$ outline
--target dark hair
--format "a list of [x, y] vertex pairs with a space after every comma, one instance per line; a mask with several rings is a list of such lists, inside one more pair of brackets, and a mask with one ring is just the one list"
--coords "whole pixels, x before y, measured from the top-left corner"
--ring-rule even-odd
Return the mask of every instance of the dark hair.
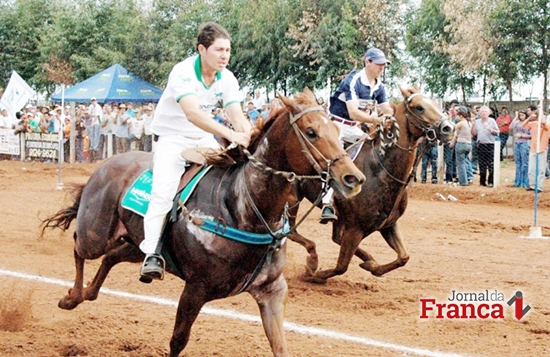
[[529, 109], [532, 111], [537, 111], [538, 109], [536, 105], [532, 104], [528, 106], [528, 110]]
[[216, 41], [214, 40], [221, 38], [231, 40], [231, 38], [227, 30], [222, 26], [216, 23], [212, 22], [208, 22], [201, 25], [199, 29], [199, 33], [197, 39], [197, 50], [199, 45], [203, 45], [207, 49]]
[[466, 118], [470, 118], [470, 113], [467, 107], [463, 106], [459, 106], [456, 111], [457, 116], [458, 115], [461, 115]]

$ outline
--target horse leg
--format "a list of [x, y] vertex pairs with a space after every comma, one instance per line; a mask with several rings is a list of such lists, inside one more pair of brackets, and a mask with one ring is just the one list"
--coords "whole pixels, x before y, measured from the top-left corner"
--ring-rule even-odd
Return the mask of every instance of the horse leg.
[[300, 234], [296, 231], [287, 237], [292, 241], [297, 243], [301, 245], [305, 248], [309, 255], [306, 259], [306, 275], [313, 275], [317, 271], [318, 267], [318, 255], [316, 249], [316, 245], [313, 241], [306, 238]]
[[112, 267], [121, 262], [128, 262], [137, 263], [143, 261], [144, 255], [137, 246], [126, 242], [107, 252], [104, 256], [101, 264], [91, 283], [83, 290], [83, 299], [86, 300], [92, 301], [96, 300], [100, 289]]
[[266, 286], [265, 285], [252, 287], [249, 292], [255, 299], [259, 305], [264, 330], [269, 341], [274, 357], [286, 357], [290, 356], [287, 350], [283, 324], [285, 307], [288, 295], [288, 286], [286, 281], [281, 274], [278, 279]]
[[[334, 276], [344, 274], [347, 270], [352, 258], [354, 255], [359, 245], [363, 238], [363, 232], [353, 228], [341, 229], [337, 226], [338, 222], [333, 224], [333, 233], [332, 238], [334, 242], [340, 246], [340, 250], [336, 268], [318, 271], [312, 277], [305, 277], [304, 280], [310, 282], [320, 284], [325, 284], [328, 279]], [[345, 239], [341, 238], [345, 236]]]
[[170, 343], [170, 357], [177, 357], [182, 350], [186, 347], [189, 339], [191, 328], [199, 313], [203, 305], [207, 302], [206, 293], [202, 285], [187, 282], [183, 291], [180, 297], [176, 315], [174, 331]]
[[71, 310], [80, 304], [83, 300], [83, 282], [84, 268], [85, 260], [79, 256], [75, 248], [73, 252], [75, 260], [76, 274], [75, 280], [73, 288], [69, 289], [68, 294], [61, 299], [58, 304], [59, 308], [67, 310]]
[[391, 226], [380, 230], [380, 232], [386, 241], [390, 246], [396, 252], [398, 256], [396, 260], [387, 264], [378, 264], [371, 255], [363, 251], [364, 256], [359, 256], [360, 252], [356, 252], [357, 257], [358, 256], [365, 261], [359, 265], [360, 267], [370, 272], [376, 276], [381, 276], [389, 272], [405, 265], [409, 261], [409, 256], [404, 245], [404, 243], [396, 222]]
[[84, 269], [85, 260], [77, 252], [75, 247], [74, 251], [76, 270], [76, 274], [75, 283], [72, 289], [70, 289], [68, 294], [59, 301], [58, 307], [67, 310], [73, 309], [85, 300], [93, 301], [97, 298], [99, 290], [103, 283], [111, 268], [118, 263], [124, 261], [139, 262], [144, 258], [138, 247], [128, 243], [123, 244], [106, 253], [102, 261], [102, 263], [90, 285], [83, 289]]

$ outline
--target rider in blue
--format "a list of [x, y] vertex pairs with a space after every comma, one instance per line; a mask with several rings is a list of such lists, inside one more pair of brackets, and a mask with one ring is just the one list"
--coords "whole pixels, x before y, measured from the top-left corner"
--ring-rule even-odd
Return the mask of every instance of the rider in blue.
[[[354, 142], [366, 135], [361, 129], [361, 123], [377, 126], [381, 123], [378, 110], [384, 114], [393, 115], [393, 110], [388, 101], [385, 87], [380, 78], [384, 71], [387, 64], [391, 63], [386, 57], [383, 51], [374, 47], [367, 50], [363, 58], [364, 68], [360, 70], [355, 70], [348, 74], [336, 91], [330, 98], [330, 116], [332, 120], [340, 129], [340, 140], [346, 142]], [[323, 205], [320, 222], [324, 224], [338, 219], [332, 203], [332, 192], [331, 188], [323, 198]]]

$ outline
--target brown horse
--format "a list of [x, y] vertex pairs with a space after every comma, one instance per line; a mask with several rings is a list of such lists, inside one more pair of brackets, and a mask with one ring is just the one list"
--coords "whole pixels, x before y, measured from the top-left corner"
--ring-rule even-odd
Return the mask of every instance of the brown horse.
[[[279, 357], [288, 356], [283, 330], [283, 316], [287, 293], [287, 284], [282, 274], [286, 248], [284, 244], [278, 249], [273, 244], [253, 245], [231, 240], [198, 228], [197, 222], [208, 219], [251, 233], [265, 233], [275, 231], [281, 226], [286, 203], [294, 191], [295, 182], [306, 176], [329, 177], [331, 186], [345, 197], [351, 197], [360, 191], [364, 176], [353, 163], [338, 141], [338, 130], [330, 121], [321, 107], [317, 106], [313, 93], [307, 88], [303, 93], [292, 99], [280, 96], [285, 106], [274, 113], [250, 148], [254, 155], [248, 154], [249, 161], [238, 163], [227, 168], [214, 167], [206, 174], [177, 217], [177, 221], [168, 225], [164, 237], [164, 248], [173, 258], [173, 266], [168, 265], [167, 270], [179, 276], [187, 282], [180, 298], [170, 348], [170, 356], [177, 357], [187, 344], [191, 328], [203, 305], [210, 301], [234, 295], [243, 290], [251, 294], [259, 306], [264, 328], [274, 355]], [[74, 205], [60, 211], [45, 221], [44, 228], [51, 227], [68, 228], [72, 220], [76, 219], [74, 258], [76, 265], [76, 278], [74, 286], [59, 303], [59, 308], [72, 309], [85, 300], [95, 300], [110, 269], [121, 261], [141, 262], [144, 256], [138, 247], [143, 238], [143, 217], [121, 207], [120, 203], [123, 195], [133, 181], [151, 165], [152, 156], [148, 153], [131, 152], [113, 157], [102, 164], [80, 190]], [[96, 259], [104, 255], [100, 268], [89, 286], [83, 287], [85, 260]]]
[[[362, 260], [361, 267], [376, 276], [380, 276], [406, 264], [409, 258], [397, 222], [407, 208], [407, 185], [412, 176], [417, 147], [422, 140], [439, 140], [446, 143], [450, 140], [454, 131], [454, 126], [441, 112], [434, 101], [419, 92], [417, 88], [406, 89], [400, 88], [405, 101], [396, 106], [394, 115], [400, 130], [397, 142], [393, 145], [383, 145], [384, 141], [379, 137], [366, 141], [355, 159], [355, 163], [367, 178], [361, 193], [351, 199], [335, 196], [335, 206], [339, 219], [333, 223], [332, 240], [341, 246], [336, 268], [318, 271], [318, 257], [314, 242], [295, 232], [289, 236], [291, 240], [303, 245], [309, 253], [305, 280], [323, 284], [331, 277], [345, 273], [354, 254]], [[358, 247], [362, 240], [375, 231], [379, 231], [391, 248], [397, 252], [398, 258], [390, 263], [381, 265], [366, 251]], [[301, 191], [311, 202], [315, 199], [314, 192], [319, 186], [311, 181], [300, 184]], [[291, 213], [297, 213], [297, 206]]]

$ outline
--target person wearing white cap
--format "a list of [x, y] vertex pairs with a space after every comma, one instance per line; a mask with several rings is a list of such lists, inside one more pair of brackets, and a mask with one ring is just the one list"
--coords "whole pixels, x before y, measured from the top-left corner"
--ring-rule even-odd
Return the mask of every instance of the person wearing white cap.
[[[363, 57], [364, 69], [355, 70], [348, 74], [331, 97], [329, 110], [331, 119], [340, 129], [340, 139], [346, 142], [351, 142], [366, 135], [361, 129], [361, 123], [377, 126], [381, 123], [378, 110], [387, 115], [393, 115], [393, 110], [388, 101], [385, 87], [380, 78], [384, 71], [387, 64], [391, 63], [386, 57], [382, 50], [372, 47], [367, 50]], [[338, 219], [332, 203], [333, 189], [329, 190], [323, 198], [323, 205], [320, 222], [324, 224]]]

